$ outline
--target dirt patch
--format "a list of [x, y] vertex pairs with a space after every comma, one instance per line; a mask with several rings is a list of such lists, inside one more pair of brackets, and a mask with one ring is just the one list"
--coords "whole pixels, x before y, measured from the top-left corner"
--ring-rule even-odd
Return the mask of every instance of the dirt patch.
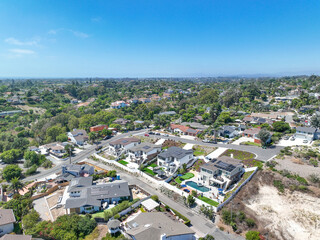
[[[254, 220], [256, 226], [249, 230], [256, 230], [266, 237], [268, 233], [268, 239], [294, 240], [295, 239], [320, 239], [320, 199], [315, 193], [319, 193], [320, 190], [314, 187], [309, 189], [313, 191], [302, 192], [289, 190], [288, 186], [296, 183], [296, 180], [283, 177], [279, 174], [268, 170], [264, 170], [258, 172], [247, 185], [243, 187], [233, 200], [224, 209], [230, 210], [232, 205], [233, 212], [236, 213], [241, 211], [245, 213], [246, 217]], [[278, 189], [272, 185], [275, 180], [280, 180], [286, 187], [283, 194], [279, 193]], [[245, 225], [240, 224], [238, 228], [243, 236], [249, 228]], [[225, 225], [221, 221], [218, 226], [222, 226], [230, 232], [230, 227]]]
[[35, 114], [39, 114], [41, 115], [45, 113], [46, 109], [41, 108], [37, 107], [33, 107], [26, 105], [17, 105], [17, 107], [18, 107], [22, 110], [26, 111], [33, 110]]
[[173, 147], [173, 146], [182, 148], [185, 144], [181, 142], [173, 141], [175, 140], [171, 140], [167, 139], [169, 140], [165, 140], [163, 144], [162, 143], [162, 148], [168, 148]]

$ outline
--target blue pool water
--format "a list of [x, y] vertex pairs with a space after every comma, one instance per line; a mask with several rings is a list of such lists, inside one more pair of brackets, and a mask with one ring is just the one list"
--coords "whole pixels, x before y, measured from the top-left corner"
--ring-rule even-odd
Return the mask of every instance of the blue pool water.
[[202, 192], [208, 192], [209, 190], [209, 188], [202, 186], [198, 186], [196, 182], [192, 181], [187, 181], [186, 184], [187, 185], [198, 190]]

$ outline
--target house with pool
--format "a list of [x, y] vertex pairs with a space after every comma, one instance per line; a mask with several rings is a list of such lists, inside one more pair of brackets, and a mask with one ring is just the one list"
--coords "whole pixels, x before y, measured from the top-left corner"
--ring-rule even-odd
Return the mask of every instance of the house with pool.
[[217, 159], [215, 159], [201, 166], [200, 171], [200, 180], [199, 182], [205, 185], [209, 186], [213, 186], [222, 189], [226, 190], [232, 184], [238, 181], [241, 177], [244, 172], [244, 167], [240, 160], [234, 159], [230, 157], [226, 156], [222, 156]]

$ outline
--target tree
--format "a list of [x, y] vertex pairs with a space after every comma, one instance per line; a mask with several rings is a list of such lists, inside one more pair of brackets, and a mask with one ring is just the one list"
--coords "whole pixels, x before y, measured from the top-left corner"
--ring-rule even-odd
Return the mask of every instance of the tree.
[[27, 230], [33, 228], [40, 219], [40, 215], [39, 214], [36, 210], [32, 209], [28, 214], [23, 217], [22, 222], [24, 230]]
[[209, 235], [207, 235], [204, 237], [200, 237], [199, 240], [215, 240], [215, 238], [211, 235], [207, 234]]
[[187, 200], [186, 198], [186, 202], [189, 207], [193, 206], [195, 202], [195, 198], [191, 195], [188, 195]]
[[11, 164], [16, 162], [22, 155], [22, 151], [19, 149], [13, 149], [5, 151], [0, 155], [0, 157], [4, 163]]
[[248, 231], [246, 234], [246, 240], [260, 240], [260, 236], [259, 238], [260, 233], [257, 231]]
[[56, 141], [56, 139], [60, 134], [64, 133], [64, 131], [61, 127], [57, 126], [53, 126], [49, 128], [48, 128], [46, 132], [46, 134], [49, 139], [49, 141]]
[[16, 193], [18, 193], [20, 189], [22, 189], [24, 185], [23, 184], [19, 179], [20, 178], [16, 177], [12, 179], [11, 180], [11, 184], [9, 188], [9, 189], [15, 192]]
[[287, 123], [283, 121], [277, 121], [273, 123], [272, 126], [274, 131], [279, 132], [284, 132], [288, 130], [290, 130], [290, 125]]
[[11, 164], [13, 165], [8, 165], [4, 168], [3, 173], [3, 178], [8, 182], [12, 180], [10, 179], [16, 178], [20, 178], [22, 171], [22, 169], [17, 165], [15, 165]]
[[266, 146], [266, 145], [268, 142], [271, 136], [271, 134], [265, 129], [261, 129], [259, 133], [258, 132], [257, 136], [261, 141], [262, 146]]
[[33, 151], [27, 151], [26, 153], [25, 151], [24, 158], [27, 161], [29, 161], [28, 164], [25, 164], [27, 168], [28, 167], [31, 166], [35, 164], [38, 165], [39, 161], [39, 158], [37, 153]]
[[62, 142], [66, 142], [68, 140], [68, 136], [64, 133], [61, 133], [63, 134], [59, 134], [56, 138], [56, 141]]
[[213, 124], [217, 119], [221, 112], [222, 111], [221, 106], [219, 103], [216, 103], [212, 105], [210, 111], [210, 119]]
[[88, 136], [89, 136], [89, 138], [93, 143], [97, 138], [97, 133], [95, 132], [90, 132]]
[[319, 127], [320, 129], [320, 115], [315, 114], [311, 119], [311, 124], [313, 127], [318, 129]]

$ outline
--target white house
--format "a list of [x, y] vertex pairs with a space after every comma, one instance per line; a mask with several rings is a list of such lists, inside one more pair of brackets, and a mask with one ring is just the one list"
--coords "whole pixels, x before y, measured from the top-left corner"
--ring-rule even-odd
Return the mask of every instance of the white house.
[[132, 161], [136, 162], [142, 160], [142, 161], [147, 159], [150, 156], [155, 155], [161, 151], [161, 145], [157, 145], [146, 142], [139, 144], [129, 149], [128, 154], [129, 157]]
[[77, 130], [78, 129], [74, 129], [73, 131], [68, 133], [68, 137], [70, 140], [72, 142], [76, 144], [81, 146], [88, 140], [88, 136], [86, 131], [81, 129]]
[[137, 145], [141, 142], [140, 139], [132, 137], [130, 138], [123, 138], [112, 141], [109, 144], [109, 150], [114, 153], [116, 154], [122, 151], [126, 151], [125, 152], [129, 149]]
[[295, 136], [296, 138], [305, 139], [309, 141], [313, 141], [314, 140], [319, 139], [320, 132], [315, 128], [311, 127], [296, 127], [296, 131]]
[[14, 214], [12, 209], [0, 209], [0, 234], [1, 236], [5, 234], [7, 234], [13, 232], [14, 228], [14, 224], [16, 221]]
[[207, 185], [211, 185], [219, 188], [226, 189], [233, 183], [239, 180], [244, 171], [243, 165], [240, 160], [234, 159], [226, 156], [222, 156], [217, 159], [207, 163], [201, 166], [200, 171], [200, 179]]
[[129, 106], [130, 105], [123, 101], [117, 101], [112, 103], [111, 102], [111, 107], [114, 109], [118, 109]]
[[159, 167], [163, 168], [166, 173], [168, 174], [172, 174], [179, 168], [184, 164], [188, 164], [189, 162], [193, 160], [193, 150], [191, 149], [187, 150], [177, 147], [171, 147], [166, 150], [158, 154], [157, 163]]

